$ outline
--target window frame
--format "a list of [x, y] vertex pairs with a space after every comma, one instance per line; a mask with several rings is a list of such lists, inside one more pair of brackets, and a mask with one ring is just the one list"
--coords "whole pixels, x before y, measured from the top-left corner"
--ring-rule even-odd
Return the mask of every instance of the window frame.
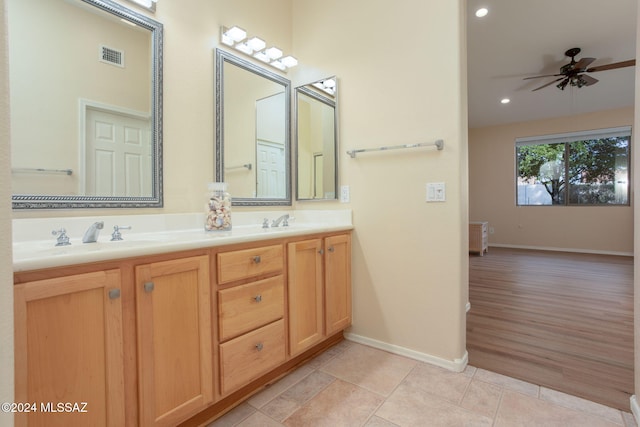
[[[515, 189], [515, 203], [517, 207], [537, 207], [541, 206], [546, 207], [601, 207], [605, 206], [610, 207], [631, 206], [632, 186], [632, 168], [633, 164], [632, 155], [632, 149], [633, 137], [632, 126], [615, 127], [565, 133], [526, 137], [519, 137], [515, 138], [514, 150], [514, 168], [515, 175], [514, 179]], [[626, 203], [601, 203], [597, 204], [575, 203], [571, 203], [571, 198], [570, 187], [573, 185], [569, 182], [570, 156], [570, 145], [574, 142], [586, 140], [595, 140], [613, 137], [629, 137], [627, 152], [627, 188]], [[564, 144], [564, 163], [563, 167], [565, 178], [564, 199], [564, 203], [558, 204], [520, 204], [518, 190], [519, 185], [518, 181], [520, 176], [519, 171], [518, 148], [523, 146], [544, 145], [549, 144]]]

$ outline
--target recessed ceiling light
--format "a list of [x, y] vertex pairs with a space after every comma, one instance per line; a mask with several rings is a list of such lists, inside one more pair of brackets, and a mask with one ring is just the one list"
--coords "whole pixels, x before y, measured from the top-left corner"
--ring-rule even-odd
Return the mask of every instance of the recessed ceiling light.
[[506, 104], [510, 103], [510, 99], [508, 98], [504, 98], [500, 101], [502, 104]]
[[483, 7], [483, 8], [478, 9], [475, 13], [476, 17], [480, 17], [479, 18], [486, 16], [488, 13], [488, 9]]

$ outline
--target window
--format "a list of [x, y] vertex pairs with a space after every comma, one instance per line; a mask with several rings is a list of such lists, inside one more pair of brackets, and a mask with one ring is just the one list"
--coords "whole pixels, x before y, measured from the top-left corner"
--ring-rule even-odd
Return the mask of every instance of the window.
[[516, 138], [516, 167], [517, 205], [629, 205], [630, 159], [631, 127], [622, 127], [566, 134], [521, 138]]

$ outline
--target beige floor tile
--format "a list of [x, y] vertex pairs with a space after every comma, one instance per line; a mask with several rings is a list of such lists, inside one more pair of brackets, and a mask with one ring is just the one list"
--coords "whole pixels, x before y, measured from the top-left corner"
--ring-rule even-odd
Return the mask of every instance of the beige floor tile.
[[464, 375], [464, 373], [453, 372], [440, 367], [424, 363], [418, 363], [402, 382], [420, 390], [434, 395], [442, 399], [448, 400], [452, 403], [459, 404], [467, 388], [472, 380], [472, 377]]
[[474, 378], [504, 387], [505, 389], [509, 389], [524, 394], [535, 397], [539, 396], [539, 386], [517, 379], [482, 369], [478, 368], [474, 374]]
[[376, 416], [383, 418], [403, 427], [446, 426], [492, 426], [492, 419], [460, 407], [448, 401], [439, 398], [414, 386], [403, 382], [376, 412]]
[[478, 368], [468, 365], [464, 368], [463, 374], [467, 376], [473, 377], [477, 369]]
[[284, 421], [284, 425], [290, 427], [307, 427], [311, 426], [318, 427], [349, 427], [363, 425], [383, 401], [381, 396], [350, 383], [339, 380], [335, 381]]
[[256, 412], [235, 426], [240, 427], [281, 427], [284, 426], [280, 423], [259, 412]]
[[330, 375], [319, 371], [315, 371], [288, 389], [276, 398], [263, 407], [261, 411], [277, 421], [282, 421], [298, 409], [306, 402], [324, 389], [336, 379]]
[[365, 427], [399, 427], [398, 425], [393, 423], [389, 421], [374, 415], [368, 420], [364, 426]]
[[384, 396], [388, 396], [406, 376], [417, 363], [417, 361], [366, 346], [354, 343], [348, 348], [321, 368], [321, 370], [341, 379], [371, 390]]
[[230, 427], [234, 426], [243, 420], [247, 418], [257, 411], [254, 408], [246, 403], [242, 403], [212, 423], [208, 424], [207, 427]]
[[503, 388], [499, 386], [478, 380], [473, 380], [467, 389], [463, 398], [461, 405], [464, 408], [485, 416], [492, 418], [494, 418], [496, 414], [502, 393]]
[[263, 407], [260, 411], [268, 416], [272, 419], [280, 421], [284, 420], [300, 408], [300, 405], [295, 402], [281, 397], [277, 397]]
[[631, 413], [626, 412], [622, 412], [625, 427], [636, 427], [638, 426], [635, 419]]
[[538, 426], [551, 427], [619, 427], [619, 425], [605, 419], [578, 411], [560, 406], [550, 402], [505, 389], [497, 414], [495, 425], [497, 427]]
[[270, 401], [275, 398], [287, 389], [295, 384], [314, 371], [311, 367], [305, 365], [293, 371], [273, 384], [267, 387], [258, 393], [251, 397], [248, 401], [250, 405], [256, 408], [261, 408]]
[[544, 387], [540, 387], [540, 399], [544, 400], [569, 408], [599, 416], [620, 425], [624, 425], [621, 411], [584, 399]]

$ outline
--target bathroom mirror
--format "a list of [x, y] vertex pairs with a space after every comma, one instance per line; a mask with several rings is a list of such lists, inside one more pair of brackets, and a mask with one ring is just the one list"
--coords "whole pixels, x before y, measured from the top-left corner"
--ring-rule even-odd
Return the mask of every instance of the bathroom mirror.
[[281, 76], [220, 49], [216, 49], [216, 153], [215, 157], [216, 181], [227, 183], [234, 205], [248, 206], [291, 205], [290, 152], [290, 81]]
[[337, 107], [337, 80], [335, 76], [295, 88], [296, 145], [297, 195], [297, 200], [331, 200], [337, 198]]
[[13, 209], [96, 208], [162, 207], [162, 58], [163, 24], [109, 0], [6, 0], [8, 15]]

